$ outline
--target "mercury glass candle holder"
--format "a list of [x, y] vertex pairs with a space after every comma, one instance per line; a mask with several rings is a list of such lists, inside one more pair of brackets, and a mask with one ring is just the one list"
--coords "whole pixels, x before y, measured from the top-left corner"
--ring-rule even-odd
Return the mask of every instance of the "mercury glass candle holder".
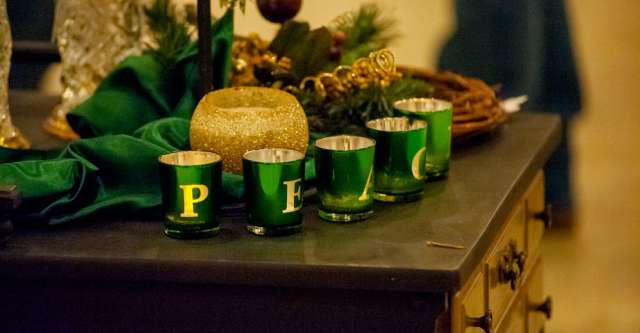
[[305, 167], [304, 163], [305, 155], [297, 151], [288, 149], [268, 148], [246, 152], [243, 157], [243, 171], [245, 198], [248, 222], [247, 230], [256, 235], [269, 236], [287, 235], [298, 232], [302, 229], [303, 184]]
[[176, 238], [201, 238], [215, 235], [220, 230], [219, 217], [219, 212], [222, 190], [221, 178], [222, 174], [222, 164], [220, 156], [211, 152], [188, 151], [181, 151], [160, 156], [159, 160], [160, 166], [160, 177], [162, 188], [163, 207], [165, 214], [165, 235]]
[[374, 163], [374, 158], [376, 142], [372, 139], [363, 137], [346, 135], [338, 135], [317, 140], [315, 144], [315, 154], [316, 186], [320, 200], [319, 209], [319, 216], [324, 220], [336, 222], [352, 222], [365, 219], [373, 215]]
[[414, 118], [426, 121], [428, 127], [426, 145], [426, 156], [425, 160], [426, 178], [428, 181], [442, 178], [447, 176], [449, 168], [450, 155], [451, 149], [451, 132], [453, 108], [451, 103], [447, 101], [429, 98], [412, 98], [397, 101], [393, 104], [396, 115]]
[[367, 125], [369, 135], [376, 140], [375, 169], [375, 199], [384, 202], [403, 202], [412, 201], [422, 197], [424, 191], [425, 159], [427, 128], [426, 122], [405, 117], [388, 117], [369, 121]]

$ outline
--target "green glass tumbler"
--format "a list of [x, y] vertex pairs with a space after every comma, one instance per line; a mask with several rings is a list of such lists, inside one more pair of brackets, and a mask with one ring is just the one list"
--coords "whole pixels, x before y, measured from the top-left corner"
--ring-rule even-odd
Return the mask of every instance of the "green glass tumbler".
[[411, 98], [397, 101], [394, 103], [394, 107], [396, 115], [420, 119], [426, 121], [428, 126], [426, 145], [426, 180], [434, 180], [446, 177], [449, 169], [451, 146], [452, 104], [447, 101], [429, 98]]
[[305, 155], [295, 150], [285, 149], [268, 148], [246, 152], [243, 156], [243, 170], [245, 198], [248, 222], [247, 230], [253, 234], [265, 236], [276, 236], [292, 234], [298, 232], [302, 229], [302, 219], [304, 164]]
[[376, 140], [375, 167], [375, 174], [374, 178], [375, 190], [374, 198], [379, 201], [388, 202], [404, 202], [416, 200], [423, 196], [424, 188], [426, 139], [427, 135], [427, 125], [425, 121], [402, 117], [389, 117], [368, 121], [367, 126], [370, 136]]
[[324, 220], [336, 222], [352, 222], [365, 219], [373, 214], [373, 190], [375, 143], [373, 139], [358, 136], [338, 135], [317, 140], [315, 144], [315, 162], [317, 191], [320, 199], [319, 210], [319, 216]]
[[159, 156], [163, 208], [165, 213], [164, 232], [167, 236], [184, 239], [208, 237], [216, 234], [220, 231], [219, 214], [221, 191], [222, 160], [220, 156], [214, 153], [195, 151], [182, 151]]

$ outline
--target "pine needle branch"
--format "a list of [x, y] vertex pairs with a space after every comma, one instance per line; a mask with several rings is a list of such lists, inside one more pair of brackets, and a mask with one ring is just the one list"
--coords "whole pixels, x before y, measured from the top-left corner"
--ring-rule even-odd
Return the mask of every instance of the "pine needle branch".
[[344, 14], [334, 20], [334, 29], [345, 33], [346, 40], [343, 46], [343, 54], [341, 60], [341, 64], [350, 64], [358, 58], [367, 56], [371, 52], [384, 48], [400, 36], [395, 29], [397, 23], [395, 19], [383, 16], [382, 11], [379, 6], [374, 3], [369, 3], [361, 6], [358, 10]]
[[191, 40], [188, 23], [180, 21], [176, 14], [176, 10], [171, 0], [154, 0], [150, 7], [146, 7], [144, 10], [150, 30], [153, 32], [153, 36], [155, 47], [150, 51], [154, 54], [164, 63], [168, 65], [173, 65], [176, 61], [179, 55], [189, 44]]

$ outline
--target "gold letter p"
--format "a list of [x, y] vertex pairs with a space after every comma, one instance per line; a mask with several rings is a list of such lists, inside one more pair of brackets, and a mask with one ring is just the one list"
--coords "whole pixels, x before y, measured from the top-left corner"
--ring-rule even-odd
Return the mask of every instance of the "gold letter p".
[[[203, 201], [207, 198], [208, 194], [208, 188], [204, 185], [198, 184], [193, 185], [179, 185], [183, 192], [183, 196], [184, 210], [180, 215], [182, 217], [191, 217], [195, 218], [198, 217], [198, 213], [194, 212], [194, 205]], [[194, 199], [194, 189], [198, 189], [198, 196]]]

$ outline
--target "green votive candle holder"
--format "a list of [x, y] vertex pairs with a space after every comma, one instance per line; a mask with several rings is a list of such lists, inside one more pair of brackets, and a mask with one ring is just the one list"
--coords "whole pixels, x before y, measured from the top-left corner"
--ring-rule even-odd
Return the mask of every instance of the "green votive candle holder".
[[318, 210], [320, 218], [328, 221], [339, 222], [352, 222], [365, 219], [373, 214], [373, 190], [375, 143], [373, 139], [358, 136], [338, 135], [317, 140], [315, 144], [315, 153], [316, 185], [320, 202]]
[[430, 98], [411, 98], [395, 101], [394, 106], [396, 115], [414, 118], [426, 121], [428, 126], [426, 145], [426, 181], [434, 180], [446, 177], [449, 169], [451, 146], [452, 104], [447, 101]]
[[165, 215], [164, 232], [167, 236], [185, 239], [210, 237], [214, 235], [220, 231], [219, 217], [220, 197], [222, 189], [221, 185], [222, 165], [221, 157], [215, 153], [195, 151], [181, 151], [164, 155], [159, 157], [162, 194], [162, 202]]
[[304, 163], [305, 155], [298, 151], [287, 149], [268, 148], [246, 152], [243, 156], [243, 170], [245, 198], [248, 222], [247, 230], [254, 234], [264, 236], [274, 236], [287, 235], [299, 232], [302, 228], [303, 183], [304, 177]]
[[427, 122], [404, 117], [389, 117], [368, 121], [367, 126], [369, 134], [376, 142], [374, 185], [375, 189], [374, 198], [379, 201], [386, 202], [404, 202], [416, 200], [423, 196], [424, 189], [425, 167], [425, 157], [427, 130]]

